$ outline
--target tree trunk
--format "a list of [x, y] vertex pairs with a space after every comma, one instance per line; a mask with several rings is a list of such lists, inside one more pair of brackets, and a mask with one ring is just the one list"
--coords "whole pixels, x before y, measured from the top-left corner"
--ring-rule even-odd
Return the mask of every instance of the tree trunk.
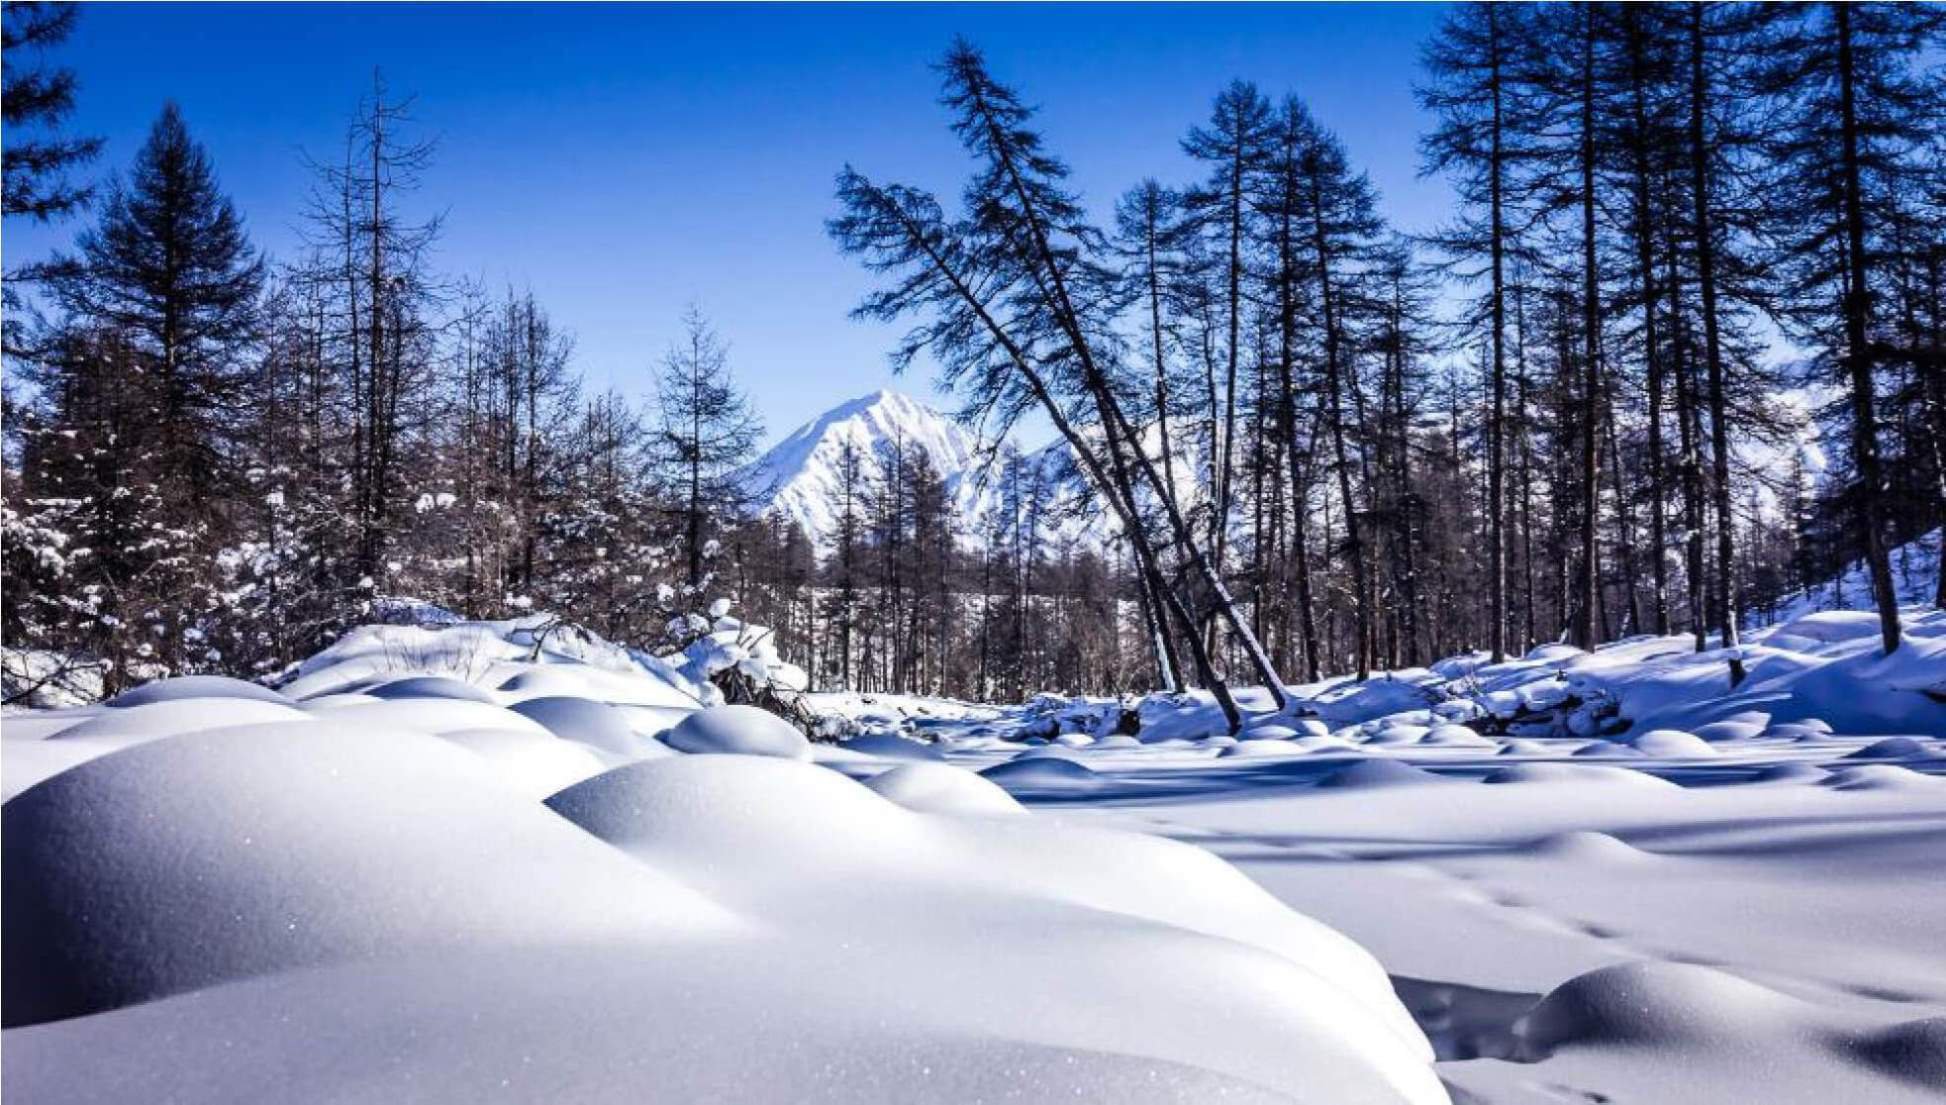
[[1716, 516], [1717, 556], [1716, 601], [1721, 617], [1721, 646], [1728, 652], [1730, 686], [1737, 687], [1746, 675], [1739, 649], [1736, 606], [1733, 587], [1734, 525], [1729, 484], [1729, 445], [1723, 362], [1717, 310], [1714, 233], [1711, 218], [1705, 107], [1708, 92], [1704, 63], [1703, 4], [1698, 0], [1690, 4], [1690, 157], [1696, 241], [1705, 344], [1705, 358], [1712, 425], [1713, 493]]
[[1883, 521], [1883, 481], [1878, 451], [1875, 401], [1869, 340], [1870, 293], [1868, 284], [1852, 33], [1850, 8], [1844, 3], [1831, 5], [1838, 41], [1837, 59], [1840, 91], [1844, 227], [1847, 246], [1848, 284], [1844, 301], [1846, 348], [1844, 359], [1850, 375], [1854, 458], [1859, 478], [1858, 511], [1874, 599], [1879, 614], [1882, 642], [1887, 654], [1900, 647], [1901, 629]]

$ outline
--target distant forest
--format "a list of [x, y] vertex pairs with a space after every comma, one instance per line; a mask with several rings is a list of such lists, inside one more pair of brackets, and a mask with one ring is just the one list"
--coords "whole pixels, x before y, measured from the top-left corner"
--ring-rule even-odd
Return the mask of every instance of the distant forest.
[[[80, 85], [59, 60], [77, 8], [14, 2], [5, 6], [5, 217], [75, 225], [72, 251], [7, 264], [4, 627], [12, 697], [55, 667], [99, 672], [107, 689], [170, 673], [273, 676], [351, 627], [426, 602], [475, 619], [546, 613], [655, 652], [706, 629], [721, 597], [825, 687], [1015, 699], [1043, 689], [1108, 692], [1206, 687], [1235, 715], [1228, 689], [1411, 666], [1469, 648], [1505, 657], [1555, 639], [1587, 647], [1634, 633], [1689, 634], [1738, 680], [1737, 631], [1854, 559], [1867, 564], [1886, 648], [1900, 633], [1888, 550], [1946, 521], [1946, 8], [1921, 4], [1458, 4], [1422, 52], [1423, 170], [1451, 181], [1458, 205], [1435, 234], [1398, 234], [1338, 137], [1295, 96], [1232, 80], [1182, 139], [1194, 179], [1137, 181], [1114, 202], [1075, 194], [1032, 109], [967, 43], [940, 61], [941, 117], [967, 153], [964, 191], [947, 199], [845, 166], [829, 236], [878, 278], [857, 315], [906, 325], [894, 361], [930, 367], [969, 423], [1006, 426], [1031, 413], [1066, 440], [1091, 494], [1057, 503], [1042, 472], [997, 458], [998, 504], [985, 518], [960, 518], [923, 452], [895, 458], [883, 480], [844, 480], [832, 548], [753, 510], [736, 476], [764, 432], [709, 321], [693, 308], [646, 401], [583, 387], [571, 343], [533, 293], [486, 289], [438, 270], [439, 223], [415, 189], [436, 151], [380, 78], [332, 151], [315, 151], [303, 250], [271, 259], [252, 244], [192, 123], [166, 103], [132, 166], [100, 174], [97, 142], [67, 125]], [[1120, 536], [1106, 554], [1051, 539], [1060, 510], [1102, 511]], [[1807, 471], [1800, 445], [1815, 440], [1828, 463]]]

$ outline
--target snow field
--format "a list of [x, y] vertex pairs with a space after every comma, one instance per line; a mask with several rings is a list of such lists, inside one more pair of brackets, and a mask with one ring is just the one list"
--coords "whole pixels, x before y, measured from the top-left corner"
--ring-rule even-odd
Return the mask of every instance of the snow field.
[[[1327, 927], [1296, 914], [1208, 851], [1162, 838], [1029, 816], [995, 781], [899, 748], [832, 750], [826, 767], [794, 728], [749, 707], [696, 707], [695, 687], [599, 649], [535, 662], [517, 624], [365, 629], [303, 667], [281, 693], [186, 681], [155, 684], [133, 704], [10, 717], [0, 744], [11, 795], [4, 807], [4, 1091], [30, 1101], [258, 1100], [294, 1089], [340, 1101], [474, 1100], [496, 1091], [522, 1098], [632, 1101], [659, 1096], [831, 1101], [1118, 1099], [1432, 1103], [1445, 1101], [1428, 1045], [1371, 955]], [[1088, 771], [1075, 761], [1048, 757], [1037, 766]]]

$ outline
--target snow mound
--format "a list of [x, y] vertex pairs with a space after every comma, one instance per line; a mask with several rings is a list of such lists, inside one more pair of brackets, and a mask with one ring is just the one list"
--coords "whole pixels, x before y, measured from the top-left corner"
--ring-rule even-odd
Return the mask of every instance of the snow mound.
[[1634, 863], [1649, 859], [1651, 855], [1609, 834], [1590, 830], [1575, 830], [1550, 835], [1535, 841], [1528, 850], [1533, 854], [1579, 862], [1608, 863]]
[[769, 866], [778, 863], [781, 842], [802, 835], [789, 850], [802, 878], [826, 878], [857, 860], [865, 841], [909, 837], [908, 812], [839, 773], [783, 757], [680, 756], [625, 765], [587, 780], [548, 798], [547, 806], [596, 837], [622, 848], [652, 844], [659, 852]]
[[1551, 763], [1524, 763], [1498, 769], [1484, 777], [1483, 782], [1491, 784], [1596, 784], [1661, 789], [1678, 789], [1676, 785], [1644, 772], [1606, 765]]
[[1880, 635], [1880, 624], [1876, 611], [1856, 610], [1833, 610], [1812, 613], [1783, 622], [1772, 629], [1766, 639], [1774, 648], [1781, 638], [1788, 638], [1791, 645], [1812, 644], [1829, 644], [1872, 639]]
[[9, 1027], [92, 1013], [268, 972], [428, 948], [496, 947], [510, 943], [648, 933], [674, 937], [733, 928], [733, 916], [688, 888], [610, 851], [535, 805], [510, 800], [494, 775], [471, 754], [427, 735], [308, 721], [233, 728], [144, 744], [70, 769], [4, 805], [4, 968], [0, 1006]]
[[1008, 788], [1061, 790], [1094, 788], [1103, 782], [1102, 778], [1086, 765], [1064, 756], [1029, 758], [1026, 753], [1017, 758], [985, 769], [979, 773], [989, 780]]
[[1362, 789], [1452, 782], [1436, 774], [1410, 764], [1394, 760], [1373, 758], [1363, 761], [1341, 770], [1323, 779], [1318, 785], [1327, 788]]
[[1697, 727], [1694, 731], [1694, 736], [1704, 741], [1715, 742], [1746, 740], [1757, 737], [1763, 733], [1767, 726], [1767, 719], [1757, 720], [1726, 719]]
[[710, 707], [693, 713], [661, 736], [662, 742], [681, 752], [702, 754], [725, 753], [803, 760], [810, 758], [809, 742], [802, 733], [778, 716], [753, 706], [728, 705]]
[[1426, 734], [1421, 743], [1434, 746], [1481, 748], [1497, 748], [1497, 742], [1467, 726], [1449, 723], [1435, 726]]
[[582, 665], [546, 665], [530, 667], [503, 680], [497, 688], [502, 695], [513, 700], [546, 696], [581, 696], [587, 690], [587, 679]]
[[538, 734], [547, 734], [548, 730], [537, 722], [511, 710], [493, 704], [454, 698], [396, 698], [319, 709], [306, 702], [311, 717], [343, 725], [356, 725], [376, 729], [409, 729], [435, 735], [471, 729], [500, 728], [523, 730]]
[[579, 743], [520, 730], [478, 729], [441, 734], [439, 739], [466, 749], [484, 759], [508, 788], [524, 797], [537, 801], [605, 770], [610, 766], [594, 750]]
[[66, 728], [48, 739], [55, 741], [76, 741], [94, 738], [119, 738], [127, 740], [151, 740], [217, 726], [310, 720], [310, 715], [295, 707], [275, 700], [240, 698], [218, 699], [206, 697], [165, 698], [150, 703], [106, 710], [79, 724]]
[[1287, 741], [1302, 735], [1298, 730], [1284, 724], [1273, 722], [1250, 724], [1241, 735], [1244, 742], [1257, 741]]
[[1814, 765], [1806, 763], [1783, 763], [1767, 767], [1757, 772], [1752, 778], [1753, 783], [1796, 783], [1817, 782], [1829, 778], [1829, 773]]
[[248, 699], [266, 702], [289, 704], [291, 700], [283, 694], [258, 684], [224, 676], [210, 675], [193, 675], [157, 680], [129, 690], [108, 700], [104, 705], [116, 707], [131, 707], [176, 700], [202, 698]]
[[1718, 756], [1719, 752], [1714, 746], [1696, 735], [1679, 730], [1667, 729], [1654, 729], [1629, 739], [1629, 743], [1635, 750], [1649, 756], [1663, 759], [1702, 758]]
[[[1147, 1053], [1128, 1033], [1145, 1021], [1175, 1039], [1185, 1023], [1163, 994], [1201, 993], [1233, 1003], [1222, 1032], [1198, 1034], [1197, 1050], [1225, 1052], [1257, 1017], [1284, 1023], [1279, 1044], [1341, 1073], [1382, 1061], [1396, 1099], [1419, 1100], [1415, 1072], [1397, 1078], [1397, 1056], [1429, 1054], [1375, 961], [1331, 930], [1287, 910], [1236, 870], [1202, 849], [1163, 839], [1059, 825], [1034, 817], [960, 818], [913, 812], [826, 768], [771, 757], [681, 757], [617, 768], [550, 798], [547, 805], [602, 840], [771, 921], [808, 908], [819, 932], [843, 917], [847, 939], [886, 952], [884, 928], [913, 935], [932, 952], [919, 967], [954, 1007], [989, 1007], [998, 999], [959, 991], [1005, 986], [1008, 1017], [1022, 1016], [1021, 1000], [1067, 1002], [1076, 969], [1094, 975], [1090, 960], [1104, 956], [1163, 1005], [1102, 1019], [1097, 1001], [1078, 1008], [1086, 1020], [1120, 1036], [1120, 1049]], [[997, 927], [1016, 929], [1028, 917], [1035, 932], [1074, 917], [1092, 936], [1039, 949], [1010, 973], [999, 966], [1022, 952], [992, 938]], [[983, 947], [974, 975], [941, 979], [962, 956], [941, 930], [957, 924]], [[1332, 992], [1336, 1027], [1303, 1028], [1323, 991]], [[1208, 952], [1195, 973], [1184, 975], [1176, 940], [1185, 936]], [[1342, 1082], [1319, 1070], [1319, 1084], [1334, 1086], [1338, 1099], [1372, 1092], [1359, 1075]], [[1044, 1011], [1031, 1014], [1038, 1040], [1053, 1027]], [[1258, 979], [1239, 992], [1231, 979]]]
[[1795, 1033], [1810, 1008], [1797, 1000], [1729, 974], [1707, 967], [1656, 961], [1618, 964], [1574, 977], [1549, 993], [1525, 1018], [1520, 1030], [1527, 1045], [1541, 1056], [1567, 1046], [1603, 1047], [1624, 1045], [1705, 1048], [1758, 1035]]
[[552, 695], [525, 699], [509, 707], [510, 711], [542, 726], [556, 737], [575, 741], [616, 755], [633, 758], [644, 755], [645, 739], [636, 735], [625, 716], [616, 707], [584, 698]]
[[1900, 790], [1923, 788], [1946, 787], [1946, 779], [1923, 774], [1898, 765], [1886, 764], [1871, 764], [1835, 770], [1821, 784], [1835, 790], [1851, 791]]
[[866, 787], [885, 798], [907, 809], [925, 813], [971, 816], [1022, 816], [1026, 810], [1002, 788], [973, 772], [943, 763], [902, 763], [863, 782]]
[[1844, 758], [1848, 760], [1902, 760], [1931, 758], [1935, 753], [1920, 741], [1909, 737], [1893, 737], [1882, 739], [1848, 754]]
[[1368, 739], [1368, 743], [1382, 745], [1417, 744], [1431, 732], [1430, 728], [1422, 725], [1389, 722], [1381, 725], [1372, 732]]
[[1576, 748], [1571, 754], [1574, 758], [1587, 759], [1626, 759], [1639, 757], [1643, 754], [1629, 745], [1607, 740], [1595, 740]]
[[495, 704], [495, 700], [491, 694], [472, 684], [444, 676], [415, 676], [384, 682], [365, 688], [362, 692], [381, 699], [423, 698], [428, 699], [451, 699]]

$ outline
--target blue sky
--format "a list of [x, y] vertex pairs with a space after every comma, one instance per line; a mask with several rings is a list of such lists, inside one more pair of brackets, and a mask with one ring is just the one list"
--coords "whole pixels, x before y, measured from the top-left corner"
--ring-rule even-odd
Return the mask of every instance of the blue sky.
[[[301, 153], [330, 154], [378, 66], [395, 92], [414, 94], [420, 130], [440, 147], [415, 204], [448, 220], [437, 263], [442, 270], [532, 289], [577, 339], [578, 361], [591, 384], [641, 396], [687, 302], [699, 302], [731, 344], [733, 370], [756, 397], [774, 438], [839, 401], [888, 385], [930, 396], [928, 379], [893, 382], [884, 362], [892, 331], [845, 317], [870, 280], [825, 239], [834, 173], [848, 160], [871, 174], [956, 192], [965, 163], [944, 128], [931, 65], [957, 33], [983, 46], [996, 73], [1043, 107], [1042, 127], [1097, 211], [1145, 174], [1175, 183], [1196, 175], [1176, 144], [1229, 78], [1251, 78], [1273, 96], [1295, 91], [1337, 132], [1380, 189], [1388, 216], [1407, 231], [1431, 228], [1450, 202], [1444, 182], [1418, 179], [1416, 141], [1423, 124], [1412, 97], [1419, 48], [1442, 14], [1438, 5], [996, 5], [816, 6], [86, 4], [75, 36], [57, 55], [82, 81], [75, 129], [107, 138], [99, 170], [125, 167], [165, 98], [177, 100], [260, 243], [276, 256], [292, 256], [309, 178]], [[77, 227], [42, 228], [6, 226], [9, 264], [66, 244]]]

